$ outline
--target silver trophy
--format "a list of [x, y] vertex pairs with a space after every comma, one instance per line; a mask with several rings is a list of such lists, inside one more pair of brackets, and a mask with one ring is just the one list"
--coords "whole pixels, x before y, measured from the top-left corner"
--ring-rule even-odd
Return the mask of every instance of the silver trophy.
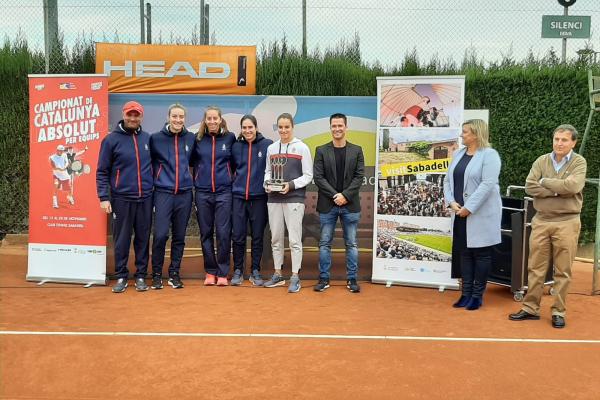
[[284, 175], [284, 167], [287, 162], [287, 157], [283, 156], [273, 157], [270, 159], [271, 173], [271, 178], [267, 182], [267, 188], [272, 192], [279, 192], [283, 191], [285, 186]]

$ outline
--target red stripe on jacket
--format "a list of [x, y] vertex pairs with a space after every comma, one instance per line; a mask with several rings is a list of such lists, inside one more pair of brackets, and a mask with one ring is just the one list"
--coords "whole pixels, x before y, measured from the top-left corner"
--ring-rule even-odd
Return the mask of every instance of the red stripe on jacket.
[[248, 155], [248, 167], [246, 185], [246, 195], [245, 197], [247, 201], [249, 198], [249, 190], [251, 171], [252, 159], [252, 155], [251, 151], [252, 147], [252, 142], [249, 142]]
[[138, 174], [137, 178], [138, 182], [138, 196], [141, 197], [142, 195], [141, 174], [141, 168], [140, 161], [138, 144], [137, 139], [135, 134], [132, 135], [132, 136], [134, 143], [136, 157], [137, 165], [137, 170]]
[[216, 191], [215, 172], [215, 161], [216, 137], [212, 135], [212, 158], [211, 171], [212, 191], [214, 192]]
[[175, 187], [174, 192], [176, 195], [178, 191], [179, 181], [179, 164], [178, 143], [178, 134], [175, 134], [175, 139], [174, 143], [175, 147]]

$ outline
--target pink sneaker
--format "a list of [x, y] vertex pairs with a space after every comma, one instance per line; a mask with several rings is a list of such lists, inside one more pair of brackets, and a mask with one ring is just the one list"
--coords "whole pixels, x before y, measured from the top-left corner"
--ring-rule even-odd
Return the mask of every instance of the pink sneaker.
[[210, 286], [215, 285], [217, 279], [215, 275], [207, 273], [206, 276], [204, 283], [205, 286]]
[[228, 281], [226, 277], [218, 277], [218, 279], [216, 285], [219, 286], [228, 286]]

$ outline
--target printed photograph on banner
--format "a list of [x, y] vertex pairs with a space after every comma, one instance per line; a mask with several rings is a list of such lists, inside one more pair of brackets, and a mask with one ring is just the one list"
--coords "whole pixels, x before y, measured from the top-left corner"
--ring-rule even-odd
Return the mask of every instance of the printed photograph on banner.
[[449, 209], [445, 206], [443, 190], [444, 173], [434, 173], [432, 174], [400, 175], [396, 176], [380, 177], [378, 182], [377, 205], [377, 215], [399, 215], [425, 217], [450, 217]]
[[[72, 145], [58, 145], [55, 151], [49, 157], [53, 175], [52, 205], [54, 209], [63, 208], [69, 208], [74, 209], [76, 206], [75, 197], [79, 198], [76, 191], [76, 181], [90, 174], [91, 170], [90, 164], [85, 162], [85, 154], [88, 149], [87, 145], [82, 146]], [[94, 176], [87, 178], [95, 180]]]
[[379, 167], [388, 164], [393, 164], [452, 158], [452, 154], [459, 148], [459, 137], [460, 131], [456, 129], [444, 130], [438, 131], [430, 129], [411, 129], [405, 130], [390, 128], [380, 128], [379, 142], [378, 146], [379, 150]]
[[381, 127], [399, 127], [404, 128], [419, 127], [442, 128], [458, 128], [462, 122], [462, 84], [456, 83], [444, 83], [440, 82], [419, 84], [419, 83], [397, 83], [382, 83], [380, 93], [380, 117], [379, 122]]
[[449, 218], [381, 216], [377, 216], [376, 257], [386, 259], [420, 261], [451, 262], [452, 240]]

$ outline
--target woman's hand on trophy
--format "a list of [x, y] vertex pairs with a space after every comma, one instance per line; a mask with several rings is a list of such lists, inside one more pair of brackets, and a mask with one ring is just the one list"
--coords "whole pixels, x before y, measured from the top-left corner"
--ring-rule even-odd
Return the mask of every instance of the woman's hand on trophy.
[[283, 185], [283, 189], [280, 193], [285, 195], [286, 194], [290, 191], [290, 186], [288, 182], [285, 182]]

